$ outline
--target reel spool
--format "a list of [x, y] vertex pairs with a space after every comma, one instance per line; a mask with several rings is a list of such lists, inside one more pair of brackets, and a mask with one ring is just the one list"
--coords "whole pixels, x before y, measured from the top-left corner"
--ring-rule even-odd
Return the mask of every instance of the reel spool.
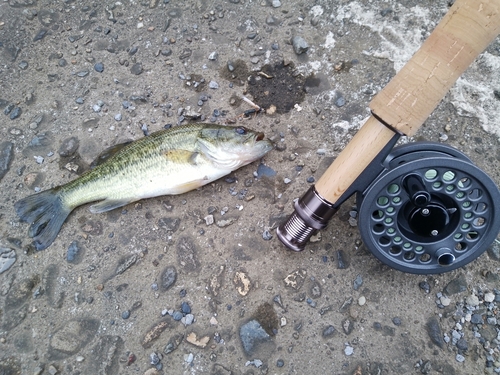
[[364, 243], [377, 258], [384, 263], [403, 272], [419, 274], [431, 274], [447, 272], [465, 265], [481, 255], [495, 239], [500, 229], [500, 193], [494, 182], [462, 153], [451, 147], [437, 143], [417, 142], [394, 148], [382, 164], [379, 174], [367, 188], [357, 194], [357, 202], [359, 215], [358, 226]]

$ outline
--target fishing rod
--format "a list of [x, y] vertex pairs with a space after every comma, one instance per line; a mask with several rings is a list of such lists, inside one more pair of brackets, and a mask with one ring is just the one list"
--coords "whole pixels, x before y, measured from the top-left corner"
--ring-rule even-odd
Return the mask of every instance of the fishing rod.
[[371, 115], [365, 123], [317, 182], [294, 204], [294, 212], [277, 229], [278, 238], [291, 250], [302, 251], [312, 235], [324, 228], [343, 202], [356, 193], [358, 210], [358, 226], [364, 243], [380, 261], [400, 271], [419, 274], [443, 273], [463, 266], [480, 256], [495, 239], [500, 229], [500, 192], [490, 177], [471, 162], [466, 155], [447, 145], [429, 142], [417, 142], [393, 148], [400, 137], [414, 135], [459, 77], [500, 33], [500, 0], [457, 0], [421, 47], [387, 85], [370, 102]]

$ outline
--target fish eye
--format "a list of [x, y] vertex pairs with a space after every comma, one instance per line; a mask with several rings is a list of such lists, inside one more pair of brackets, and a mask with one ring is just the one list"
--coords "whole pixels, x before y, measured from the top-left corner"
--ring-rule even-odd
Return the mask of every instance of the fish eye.
[[236, 129], [235, 127], [235, 132], [240, 135], [244, 135], [247, 134], [247, 130], [243, 127], [237, 127]]

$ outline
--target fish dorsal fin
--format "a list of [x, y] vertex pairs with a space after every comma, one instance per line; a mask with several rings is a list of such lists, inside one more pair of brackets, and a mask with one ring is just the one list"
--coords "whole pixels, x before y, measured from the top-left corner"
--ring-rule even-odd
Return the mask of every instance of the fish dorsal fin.
[[114, 209], [122, 207], [134, 201], [135, 200], [123, 200], [109, 199], [106, 199], [89, 207], [89, 208], [92, 213], [101, 213], [113, 210]]
[[198, 164], [198, 159], [200, 155], [198, 152], [194, 152], [181, 149], [175, 149], [173, 150], [168, 150], [165, 154], [168, 161], [177, 163], [181, 164], [185, 163], [190, 164], [194, 166]]
[[130, 140], [110, 147], [102, 151], [94, 160], [90, 165], [91, 170], [92, 169], [102, 164], [108, 160], [120, 151], [126, 146], [133, 142], [134, 141]]

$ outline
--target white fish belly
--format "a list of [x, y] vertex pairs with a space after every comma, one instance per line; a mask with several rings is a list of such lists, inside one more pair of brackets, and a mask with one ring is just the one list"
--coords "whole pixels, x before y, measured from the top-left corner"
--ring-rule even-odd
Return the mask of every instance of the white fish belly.
[[164, 195], [172, 195], [181, 194], [193, 190], [218, 179], [230, 173], [230, 170], [222, 170], [210, 164], [208, 164], [202, 167], [198, 166], [183, 166], [174, 170], [170, 170], [169, 173], [149, 173], [141, 178], [139, 182], [140, 186], [135, 195], [137, 199], [149, 198]]

